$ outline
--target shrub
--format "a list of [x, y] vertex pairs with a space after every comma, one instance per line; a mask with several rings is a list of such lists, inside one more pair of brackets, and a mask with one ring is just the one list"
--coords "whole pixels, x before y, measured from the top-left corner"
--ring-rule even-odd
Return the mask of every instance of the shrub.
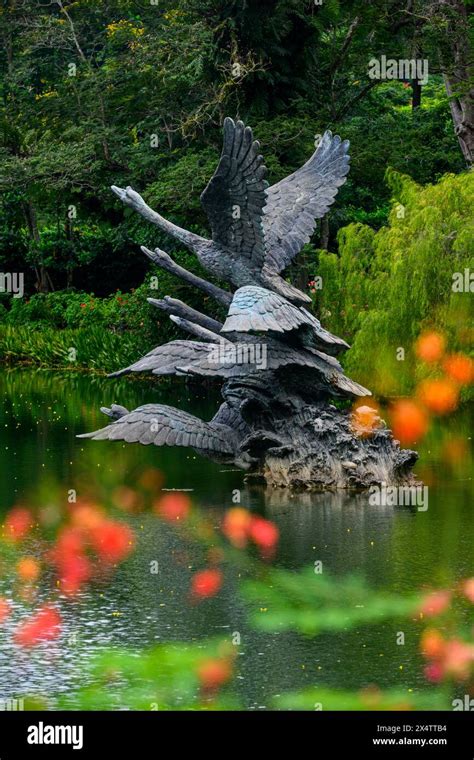
[[472, 173], [445, 176], [437, 184], [421, 187], [408, 177], [388, 170], [387, 179], [393, 195], [389, 224], [376, 232], [361, 223], [353, 223], [340, 230], [338, 237], [340, 257], [320, 251], [318, 273], [323, 279], [323, 288], [317, 301], [325, 326], [353, 342], [345, 362], [348, 371], [380, 393], [407, 392], [417, 380], [411, 344], [422, 331], [433, 329], [445, 334], [451, 350], [465, 350], [470, 341], [468, 326], [470, 304], [469, 293], [453, 291], [453, 276], [471, 267], [474, 236], [471, 209], [474, 179]]

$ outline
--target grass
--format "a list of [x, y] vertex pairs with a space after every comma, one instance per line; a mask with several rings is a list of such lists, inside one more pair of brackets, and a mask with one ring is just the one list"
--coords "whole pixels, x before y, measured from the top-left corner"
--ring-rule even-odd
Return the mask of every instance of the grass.
[[151, 346], [145, 345], [140, 335], [130, 332], [113, 332], [101, 326], [93, 326], [85, 328], [59, 330], [52, 327], [33, 325], [0, 325], [0, 361], [8, 364], [25, 363], [55, 369], [88, 370], [93, 372], [108, 373], [123, 368], [150, 350]]

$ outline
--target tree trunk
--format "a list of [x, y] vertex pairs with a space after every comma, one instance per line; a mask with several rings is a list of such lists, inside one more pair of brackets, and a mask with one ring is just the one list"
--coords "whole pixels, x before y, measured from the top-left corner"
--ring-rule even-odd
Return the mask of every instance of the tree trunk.
[[469, 23], [466, 6], [461, 0], [436, 0], [435, 9], [445, 23], [447, 30], [447, 40], [450, 46], [450, 61], [442, 60], [441, 64], [446, 91], [450, 100], [450, 106], [454, 129], [467, 165], [471, 166], [474, 160], [474, 67], [469, 32]]
[[[29, 200], [23, 204], [24, 213], [28, 229], [29, 237], [33, 247], [39, 247], [40, 237], [37, 222], [36, 211], [32, 202]], [[36, 280], [35, 287], [38, 292], [45, 293], [49, 292], [51, 283], [48, 273], [42, 262], [40, 262], [35, 267]]]
[[320, 237], [320, 243], [319, 247], [323, 249], [327, 250], [329, 242], [329, 217], [327, 213], [321, 218]]
[[416, 79], [412, 81], [412, 110], [414, 110], [419, 107], [420, 107], [421, 103], [421, 99], [422, 87], [420, 83]]
[[472, 90], [463, 97], [456, 97], [455, 93], [456, 87], [456, 82], [448, 75], [444, 73], [444, 80], [447, 93], [450, 100], [450, 106], [454, 129], [459, 141], [460, 147], [467, 165], [470, 166], [474, 163], [474, 94]]

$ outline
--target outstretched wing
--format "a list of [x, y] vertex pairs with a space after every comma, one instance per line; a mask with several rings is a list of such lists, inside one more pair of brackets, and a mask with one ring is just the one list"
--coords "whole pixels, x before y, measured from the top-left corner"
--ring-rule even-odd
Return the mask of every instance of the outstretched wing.
[[338, 353], [349, 348], [348, 344], [342, 339], [325, 330], [317, 319], [305, 309], [297, 307], [278, 294], [258, 286], [244, 286], [236, 291], [229, 309], [227, 318], [220, 333], [237, 332], [269, 332], [282, 334], [299, 331], [300, 342], [323, 350], [330, 354]]
[[237, 258], [242, 257], [258, 271], [262, 269], [265, 256], [264, 232], [262, 226], [262, 214], [266, 199], [265, 191], [267, 187], [265, 180], [266, 169], [263, 163], [263, 157], [259, 154], [260, 146], [258, 142], [253, 140], [252, 130], [240, 121], [236, 123], [230, 118], [224, 120], [224, 137], [222, 153], [216, 172], [201, 196], [201, 202], [208, 216], [215, 242], [231, 250]]
[[345, 182], [349, 169], [348, 141], [341, 142], [340, 136], [333, 136], [330, 131], [326, 131], [317, 149], [305, 165], [291, 175], [266, 190], [267, 200], [262, 220], [265, 237], [266, 251], [265, 264], [269, 269], [279, 272], [286, 268], [301, 249], [304, 244], [308, 243], [315, 228], [315, 220], [322, 217], [333, 203], [339, 187]]
[[266, 352], [259, 351], [258, 357], [252, 350], [257, 345], [261, 348], [261, 338], [254, 343], [239, 343], [233, 345], [234, 351], [229, 353], [227, 359], [223, 353], [221, 365], [207, 358], [181, 369], [187, 374], [208, 377], [220, 376], [225, 378], [248, 377], [251, 373], [266, 371], [276, 371], [292, 366], [292, 378], [300, 368], [314, 370], [310, 381], [313, 388], [318, 386], [325, 391], [330, 387], [332, 395], [345, 397], [350, 396], [371, 396], [370, 392], [362, 386], [344, 375], [341, 366], [337, 360], [315, 349], [301, 348], [295, 348], [277, 340], [269, 338], [265, 338]]
[[243, 286], [236, 291], [229, 309], [227, 318], [220, 332], [242, 332], [269, 331], [282, 333], [296, 329], [308, 321], [304, 313], [281, 296], [260, 286]]
[[77, 436], [81, 438], [90, 438], [96, 440], [110, 440], [125, 441], [129, 443], [153, 444], [157, 446], [167, 445], [174, 446], [187, 446], [216, 453], [233, 454], [237, 446], [237, 433], [228, 426], [215, 423], [208, 423], [186, 412], [165, 405], [155, 404], [148, 404], [140, 407], [129, 413], [122, 416], [116, 421], [106, 427], [94, 432]]
[[151, 372], [157, 375], [171, 375], [180, 373], [178, 367], [185, 364], [196, 362], [203, 358], [208, 356], [210, 343], [181, 340], [176, 340], [155, 348], [139, 360], [128, 367], [110, 374], [109, 377], [117, 377], [134, 372]]

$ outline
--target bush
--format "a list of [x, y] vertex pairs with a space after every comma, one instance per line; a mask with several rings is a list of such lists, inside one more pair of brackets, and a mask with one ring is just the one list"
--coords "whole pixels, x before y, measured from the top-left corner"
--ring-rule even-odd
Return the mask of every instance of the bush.
[[[415, 338], [425, 329], [433, 329], [446, 334], [449, 350], [465, 350], [469, 342], [468, 330], [470, 303], [469, 293], [453, 292], [453, 276], [471, 267], [474, 238], [471, 209], [474, 179], [473, 174], [447, 175], [436, 184], [421, 187], [408, 177], [389, 170], [386, 176], [393, 195], [389, 224], [376, 232], [361, 223], [353, 223], [340, 230], [338, 237], [340, 257], [320, 251], [318, 274], [324, 279], [319, 303], [319, 310], [325, 326], [354, 342], [345, 362], [348, 371], [380, 393], [406, 392], [417, 379], [411, 346]], [[405, 352], [404, 361], [399, 360], [401, 347]]]

